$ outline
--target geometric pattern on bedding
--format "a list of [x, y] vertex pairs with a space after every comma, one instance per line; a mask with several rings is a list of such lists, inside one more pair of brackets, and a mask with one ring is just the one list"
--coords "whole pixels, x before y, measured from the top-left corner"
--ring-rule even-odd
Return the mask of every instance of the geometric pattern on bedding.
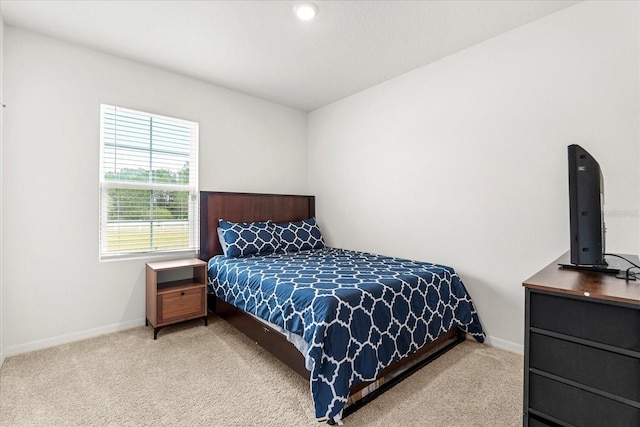
[[302, 221], [284, 223], [275, 225], [275, 235], [280, 239], [280, 250], [287, 252], [294, 252], [313, 249], [322, 249], [325, 245], [322, 235], [315, 218], [312, 218]]
[[230, 222], [223, 219], [219, 219], [219, 227], [222, 231], [224, 243], [226, 244], [226, 248], [225, 255], [231, 257], [241, 257], [256, 254], [262, 254], [274, 252], [278, 249], [280, 243], [278, 238], [274, 235], [275, 229], [275, 224], [270, 221], [262, 222], [240, 223]]
[[306, 365], [311, 366], [310, 385], [316, 418], [321, 421], [330, 418], [339, 421], [351, 387], [361, 382], [374, 380], [385, 367], [417, 350], [456, 325], [482, 343], [485, 336], [472, 300], [456, 272], [451, 267], [334, 248], [324, 248], [316, 250], [235, 258], [216, 256], [209, 261], [209, 291], [228, 303], [303, 337], [307, 344]]

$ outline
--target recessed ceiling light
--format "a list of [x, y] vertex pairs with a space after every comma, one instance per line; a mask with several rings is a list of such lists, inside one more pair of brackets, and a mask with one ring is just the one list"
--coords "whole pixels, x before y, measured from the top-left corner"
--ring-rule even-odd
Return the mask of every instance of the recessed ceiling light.
[[306, 21], [311, 20], [317, 15], [319, 10], [317, 5], [309, 2], [303, 3], [296, 3], [293, 8], [294, 12], [299, 19]]

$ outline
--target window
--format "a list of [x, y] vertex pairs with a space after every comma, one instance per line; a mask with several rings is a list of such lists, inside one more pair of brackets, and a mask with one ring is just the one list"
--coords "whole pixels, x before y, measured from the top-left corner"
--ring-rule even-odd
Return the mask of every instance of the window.
[[100, 259], [108, 259], [150, 253], [185, 250], [198, 251], [198, 173], [197, 169], [198, 131], [197, 123], [101, 104], [100, 222]]

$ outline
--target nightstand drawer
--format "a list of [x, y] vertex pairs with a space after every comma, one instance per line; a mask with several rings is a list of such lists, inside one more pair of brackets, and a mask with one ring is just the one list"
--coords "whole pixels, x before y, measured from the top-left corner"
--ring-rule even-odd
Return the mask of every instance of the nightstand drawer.
[[205, 306], [205, 302], [204, 287], [197, 288], [177, 290], [160, 294], [158, 296], [158, 319], [160, 324], [176, 321], [185, 320], [194, 317], [200, 317], [206, 315]]

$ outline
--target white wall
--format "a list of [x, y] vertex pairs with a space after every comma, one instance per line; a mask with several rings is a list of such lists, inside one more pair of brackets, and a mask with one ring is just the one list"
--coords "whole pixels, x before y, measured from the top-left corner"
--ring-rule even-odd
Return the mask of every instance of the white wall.
[[[2, 277], [4, 252], [3, 245], [3, 192], [0, 190], [0, 368], [4, 362], [3, 327], [3, 279]], [[4, 102], [3, 86], [4, 76], [3, 58], [4, 48], [4, 24], [2, 16], [0, 11], [0, 104], [5, 103]], [[0, 105], [0, 189], [2, 189], [3, 177], [3, 131], [4, 127], [3, 122], [4, 112], [4, 108]]]
[[61, 42], [8, 26], [5, 30], [5, 57], [3, 79], [5, 83], [4, 176], [2, 191], [4, 197], [3, 242], [5, 252], [2, 273], [4, 298], [3, 315], [4, 352], [6, 356], [144, 323], [144, 259], [108, 262], [98, 262], [99, 105], [106, 103], [200, 122], [200, 190], [306, 193], [306, 117], [305, 113], [161, 70]]
[[639, 76], [639, 18], [637, 2], [584, 2], [310, 113], [309, 118], [309, 191], [317, 196], [318, 216], [330, 245], [446, 264], [456, 267], [475, 301], [490, 341], [497, 346], [521, 352], [523, 343], [524, 293], [520, 283], [569, 249], [566, 145], [578, 142], [599, 160], [605, 176], [607, 239], [609, 252], [639, 253]]
[[106, 103], [199, 121], [201, 141], [200, 177], [202, 190], [316, 193], [318, 216], [329, 243], [333, 245], [454, 265], [461, 275], [478, 306], [483, 323], [495, 346], [521, 350], [523, 331], [523, 280], [568, 249], [566, 144], [581, 143], [601, 162], [605, 175], [609, 251], [640, 253], [639, 206], [640, 112], [638, 3], [585, 2], [311, 113], [303, 113], [211, 85], [6, 26], [0, 63], [6, 110], [0, 140], [1, 179], [0, 210], [0, 358], [144, 323], [144, 259], [104, 263], [97, 262], [99, 103]]

